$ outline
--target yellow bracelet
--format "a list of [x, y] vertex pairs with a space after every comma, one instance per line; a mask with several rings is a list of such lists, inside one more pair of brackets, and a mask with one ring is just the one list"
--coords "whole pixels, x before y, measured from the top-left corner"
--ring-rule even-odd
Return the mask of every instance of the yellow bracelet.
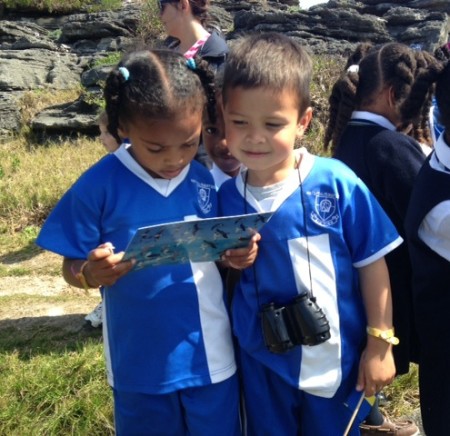
[[88, 291], [90, 287], [84, 274], [84, 270], [88, 263], [88, 261], [87, 260], [83, 262], [78, 273], [75, 274], [75, 276], [79, 281], [82, 285], [86, 292], [87, 291]]
[[376, 328], [370, 327], [368, 326], [366, 330], [367, 334], [374, 337], [378, 338], [392, 345], [398, 345], [400, 341], [399, 340], [395, 335], [394, 328], [389, 329], [384, 331]]

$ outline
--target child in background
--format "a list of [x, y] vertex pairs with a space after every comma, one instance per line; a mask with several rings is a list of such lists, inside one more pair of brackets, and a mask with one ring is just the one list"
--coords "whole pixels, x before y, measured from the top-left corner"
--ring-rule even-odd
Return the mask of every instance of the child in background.
[[[86, 171], [62, 198], [46, 221], [37, 240], [41, 247], [63, 255], [63, 274], [68, 283], [78, 287], [104, 287], [103, 329], [108, 380], [113, 389], [116, 434], [177, 435], [239, 435], [239, 395], [229, 320], [224, 302], [221, 277], [214, 262], [209, 262], [153, 267], [129, 273], [134, 262], [121, 262], [125, 248], [135, 231], [142, 226], [180, 221], [194, 217], [207, 218], [217, 216], [216, 190], [209, 170], [193, 160], [199, 144], [205, 92], [200, 79], [205, 77], [203, 65], [195, 68], [181, 55], [166, 49], [133, 53], [108, 75], [104, 91], [110, 131], [117, 137], [127, 137], [130, 141]], [[231, 267], [246, 267], [254, 258], [257, 249], [254, 237], [248, 248], [227, 251], [225, 258]]]
[[216, 103], [215, 107], [208, 106], [208, 110], [205, 110], [203, 119], [202, 130], [202, 138], [206, 151], [211, 159], [212, 163], [211, 173], [213, 176], [217, 189], [219, 189], [223, 182], [235, 176], [239, 173], [241, 166], [240, 162], [230, 153], [226, 144], [225, 131], [220, 93], [221, 76], [220, 72], [215, 81], [217, 90], [216, 95]]
[[116, 138], [108, 131], [108, 117], [106, 111], [102, 111], [98, 119], [98, 124], [100, 132], [99, 138], [105, 148], [107, 152], [112, 153], [116, 151], [120, 146], [122, 141], [118, 142]]
[[[432, 87], [437, 61], [432, 62], [430, 56], [424, 61], [422, 54], [401, 43], [390, 43], [367, 50], [359, 48], [350, 57], [352, 64], [347, 63], [348, 69], [334, 85], [330, 99], [330, 116], [325, 135], [325, 148], [330, 147], [334, 157], [342, 161], [355, 171], [378, 200], [401, 236], [405, 237], [404, 220], [414, 182], [418, 172], [425, 159], [425, 154], [417, 141], [403, 133], [409, 128], [422, 125], [423, 118], [428, 121]], [[389, 271], [393, 302], [393, 321], [401, 344], [393, 350], [398, 375], [409, 372], [409, 362], [418, 362], [418, 339], [414, 323], [412, 297], [412, 270], [407, 244], [403, 244], [385, 257]], [[388, 431], [401, 431], [405, 436], [418, 434], [418, 428], [410, 421], [392, 423], [379, 412], [376, 406], [362, 429], [363, 434]]]
[[419, 356], [419, 381], [421, 410], [424, 429], [427, 436], [440, 436], [450, 434], [450, 423], [448, 419], [448, 411], [450, 407], [450, 325], [448, 311], [450, 304], [449, 280], [450, 276], [450, 64], [447, 60], [445, 68], [437, 81], [435, 95], [440, 115], [440, 121], [445, 131], [438, 137], [433, 152], [422, 167], [415, 181], [406, 217], [405, 226], [410, 249], [413, 275], [413, 291], [415, 320], [419, 337], [420, 352]]
[[[116, 151], [120, 146], [120, 144], [111, 133], [110, 134], [107, 127], [108, 125], [108, 119], [106, 111], [102, 111], [98, 119], [98, 124], [100, 132], [99, 138], [105, 148], [107, 152], [112, 153]], [[102, 301], [94, 309], [94, 310], [85, 316], [85, 320], [89, 322], [94, 328], [100, 327], [102, 323]]]
[[[249, 435], [343, 435], [356, 407], [347, 405], [350, 398], [373, 395], [394, 378], [395, 370], [391, 348], [394, 342], [389, 282], [384, 256], [400, 244], [402, 240], [380, 206], [357, 176], [341, 162], [311, 155], [303, 148], [297, 158], [294, 149], [296, 138], [301, 138], [312, 117], [310, 101], [311, 60], [303, 48], [287, 36], [269, 33], [249, 36], [235, 42], [225, 65], [222, 93], [227, 144], [232, 154], [247, 168], [234, 179], [225, 182], [219, 191], [220, 213], [227, 215], [274, 210], [272, 218], [262, 229], [258, 255], [253, 267], [243, 270], [241, 279], [236, 287], [232, 304], [234, 331], [238, 339]], [[306, 342], [305, 332], [290, 325], [283, 313], [294, 313], [301, 294], [310, 304], [320, 306], [328, 321], [330, 338], [325, 332], [313, 336], [315, 345], [299, 345]], [[274, 332], [261, 322], [270, 311], [273, 316]], [[358, 427], [361, 418], [359, 413], [349, 434], [359, 434]]]

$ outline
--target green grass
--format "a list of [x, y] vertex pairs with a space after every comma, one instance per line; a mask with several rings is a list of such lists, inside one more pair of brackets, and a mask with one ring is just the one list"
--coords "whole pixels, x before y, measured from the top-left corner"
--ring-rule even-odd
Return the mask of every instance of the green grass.
[[0, 354], [0, 434], [9, 435], [103, 435], [113, 434], [112, 403], [112, 394], [105, 381], [105, 369], [101, 343], [95, 340], [88, 340], [72, 350], [44, 353], [31, 351], [24, 359], [18, 350]]

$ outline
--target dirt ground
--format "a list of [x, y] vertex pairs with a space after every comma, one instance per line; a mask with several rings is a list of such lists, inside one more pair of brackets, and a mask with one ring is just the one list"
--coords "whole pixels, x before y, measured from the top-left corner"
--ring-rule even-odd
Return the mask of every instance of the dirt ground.
[[19, 260], [4, 256], [1, 264], [7, 268], [23, 268], [27, 275], [0, 277], [0, 297], [5, 297], [0, 306], [0, 331], [10, 328], [25, 330], [34, 330], [37, 326], [50, 325], [66, 331], [76, 332], [86, 327], [84, 316], [96, 307], [100, 299], [99, 291], [95, 289], [91, 290], [87, 293], [83, 290], [69, 286], [58, 273], [61, 257], [50, 253], [44, 252], [24, 260]]

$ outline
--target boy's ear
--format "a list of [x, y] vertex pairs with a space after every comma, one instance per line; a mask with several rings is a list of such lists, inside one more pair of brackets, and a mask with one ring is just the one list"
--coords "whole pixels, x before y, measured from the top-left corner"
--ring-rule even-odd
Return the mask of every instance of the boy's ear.
[[312, 118], [312, 108], [308, 107], [300, 118], [297, 124], [297, 137], [301, 138], [304, 134], [306, 130], [309, 125]]

